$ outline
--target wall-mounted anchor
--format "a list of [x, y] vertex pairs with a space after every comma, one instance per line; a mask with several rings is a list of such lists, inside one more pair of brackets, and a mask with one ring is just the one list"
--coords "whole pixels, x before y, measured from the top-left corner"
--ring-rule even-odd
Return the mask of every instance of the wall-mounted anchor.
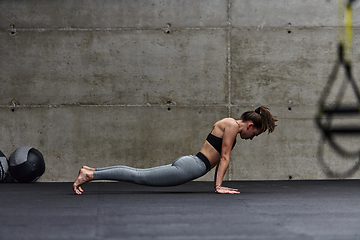
[[172, 32], [171, 29], [171, 24], [169, 23], [168, 22], [165, 28], [163, 28], [165, 33], [168, 34], [170, 34]]
[[17, 104], [13, 99], [11, 102], [12, 108], [11, 106], [11, 111], [14, 112], [17, 105]]
[[17, 32], [16, 31], [15, 25], [14, 24], [10, 24], [10, 35], [16, 35]]

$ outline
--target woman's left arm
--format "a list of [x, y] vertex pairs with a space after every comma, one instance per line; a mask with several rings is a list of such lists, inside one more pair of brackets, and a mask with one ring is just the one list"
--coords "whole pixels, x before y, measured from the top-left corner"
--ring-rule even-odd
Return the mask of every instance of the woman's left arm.
[[217, 188], [216, 184], [217, 174], [219, 165], [217, 165], [216, 168], [214, 176], [214, 181], [215, 185], [214, 183], [215, 192], [218, 193], [225, 193], [236, 194], [241, 193], [237, 190], [239, 189], [227, 188], [229, 187], [224, 187], [220, 185]]
[[222, 187], [222, 185], [223, 179], [229, 165], [229, 163], [230, 155], [233, 144], [234, 141], [238, 132], [238, 126], [235, 122], [233, 123], [229, 123], [225, 128], [223, 136], [222, 149], [220, 161], [216, 169], [215, 176], [215, 191], [218, 193], [229, 193], [233, 194], [236, 193], [240, 193], [237, 189], [233, 189], [225, 187]]

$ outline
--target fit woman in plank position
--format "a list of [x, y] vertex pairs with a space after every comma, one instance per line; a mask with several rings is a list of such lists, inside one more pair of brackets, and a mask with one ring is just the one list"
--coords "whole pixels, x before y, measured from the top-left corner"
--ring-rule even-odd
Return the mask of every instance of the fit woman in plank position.
[[270, 133], [274, 131], [276, 118], [270, 113], [268, 108], [262, 106], [252, 111], [248, 111], [242, 114], [239, 120], [231, 118], [225, 118], [215, 123], [212, 129], [200, 151], [196, 155], [184, 156], [177, 159], [171, 164], [147, 169], [138, 169], [125, 166], [115, 166], [95, 169], [84, 165], [81, 169], [78, 176], [73, 185], [73, 189], [76, 194], [80, 194], [84, 191], [81, 186], [87, 182], [94, 180], [109, 180], [126, 181], [143, 185], [152, 186], [173, 186], [182, 184], [200, 177], [204, 175], [214, 167], [216, 166], [215, 179], [215, 192], [235, 194], [240, 193], [237, 189], [228, 188], [222, 186], [223, 178], [229, 165], [230, 153], [235, 145], [237, 133], [243, 139], [252, 139], [267, 130]]

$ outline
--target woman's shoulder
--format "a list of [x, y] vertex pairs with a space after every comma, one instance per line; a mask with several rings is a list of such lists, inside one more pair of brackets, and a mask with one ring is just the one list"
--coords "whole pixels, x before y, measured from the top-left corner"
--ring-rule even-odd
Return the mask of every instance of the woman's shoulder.
[[217, 123], [229, 125], [233, 125], [233, 124], [237, 125], [236, 120], [233, 118], [224, 118], [220, 120], [217, 122]]
[[221, 128], [222, 129], [226, 128], [224, 127], [233, 126], [237, 126], [236, 120], [232, 118], [224, 118], [220, 120], [214, 124], [214, 128], [216, 126]]
[[233, 128], [235, 129], [235, 126], [237, 129], [237, 124], [235, 119], [231, 118], [223, 118], [215, 123], [212, 130], [212, 134], [215, 136], [220, 137], [218, 138], [223, 138], [223, 135], [226, 129]]

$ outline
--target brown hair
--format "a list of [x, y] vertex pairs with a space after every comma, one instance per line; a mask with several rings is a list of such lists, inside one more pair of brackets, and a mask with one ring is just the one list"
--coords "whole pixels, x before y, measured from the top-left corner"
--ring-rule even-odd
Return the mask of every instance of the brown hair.
[[259, 107], [253, 111], [249, 111], [245, 112], [241, 115], [241, 120], [245, 121], [249, 121], [253, 122], [254, 126], [259, 129], [262, 129], [262, 132], [265, 132], [267, 129], [269, 133], [273, 132], [276, 126], [275, 123], [277, 121], [276, 116], [274, 116], [270, 113], [269, 108], [262, 106], [260, 107]]

